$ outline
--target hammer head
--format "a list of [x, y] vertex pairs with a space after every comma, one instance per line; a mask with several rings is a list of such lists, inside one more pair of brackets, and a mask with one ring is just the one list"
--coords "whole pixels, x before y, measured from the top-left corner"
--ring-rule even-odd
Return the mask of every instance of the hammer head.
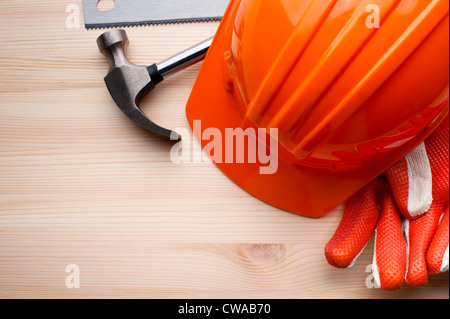
[[139, 104], [144, 97], [163, 79], [155, 64], [149, 67], [136, 65], [129, 61], [126, 55], [126, 51], [129, 42], [125, 30], [111, 30], [101, 35], [97, 40], [97, 42], [100, 52], [108, 58], [110, 67], [108, 75], [105, 78], [106, 85], [113, 99], [119, 108], [132, 120], [137, 124], [146, 129], [159, 135], [169, 138], [178, 142], [181, 138], [177, 133], [159, 126], [151, 121], [139, 108]]

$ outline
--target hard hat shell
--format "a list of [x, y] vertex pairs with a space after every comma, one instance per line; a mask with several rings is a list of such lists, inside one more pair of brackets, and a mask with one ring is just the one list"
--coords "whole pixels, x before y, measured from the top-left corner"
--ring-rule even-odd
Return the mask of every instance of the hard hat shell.
[[187, 105], [187, 116], [192, 127], [197, 119], [201, 121], [202, 130], [194, 133], [205, 148], [210, 141], [201, 134], [208, 128], [215, 128], [224, 134], [227, 128], [253, 128], [278, 129], [278, 170], [273, 174], [260, 174], [260, 167], [265, 163], [228, 163], [215, 161], [219, 168], [238, 185], [256, 197], [284, 210], [310, 217], [318, 217], [327, 213], [382, 173], [427, 138], [448, 115], [449, 97], [449, 3], [445, 0], [252, 0], [232, 0], [229, 6], [201, 70]]

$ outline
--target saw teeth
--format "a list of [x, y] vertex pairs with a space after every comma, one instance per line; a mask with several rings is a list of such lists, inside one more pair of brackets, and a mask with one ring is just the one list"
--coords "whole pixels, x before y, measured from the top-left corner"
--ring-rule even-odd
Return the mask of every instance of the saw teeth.
[[86, 29], [90, 30], [111, 29], [119, 28], [136, 27], [141, 27], [158, 25], [179, 24], [193, 23], [210, 22], [220, 21], [223, 18], [219, 17], [213, 17], [211, 18], [204, 18], [182, 19], [171, 20], [151, 21], [146, 22], [126, 23], [121, 23], [102, 25], [85, 25]]

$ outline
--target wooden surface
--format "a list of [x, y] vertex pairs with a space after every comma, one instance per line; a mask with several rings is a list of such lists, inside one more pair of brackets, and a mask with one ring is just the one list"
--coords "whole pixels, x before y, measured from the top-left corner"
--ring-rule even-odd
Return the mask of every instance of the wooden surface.
[[[135, 298], [416, 298], [449, 298], [448, 274], [432, 278], [428, 286], [420, 289], [406, 287], [399, 292], [389, 293], [366, 288], [366, 268], [371, 262], [372, 242], [353, 269], [343, 271], [327, 266], [322, 250], [333, 233], [342, 215], [341, 208], [318, 220], [304, 218], [280, 211], [253, 198], [231, 182], [212, 164], [172, 164], [169, 157], [170, 147], [162, 140], [153, 137], [127, 120], [110, 99], [103, 82], [108, 67], [107, 62], [98, 52], [95, 41], [102, 31], [66, 27], [66, 8], [70, 3], [81, 7], [81, 0], [62, 1], [2, 0], [0, 4], [0, 207], [0, 298], [93, 298], [112, 297]], [[158, 61], [214, 34], [217, 23], [136, 28], [128, 29], [131, 42], [129, 56], [137, 63], [147, 64]], [[172, 128], [188, 128], [184, 107], [200, 67], [196, 66], [163, 83], [142, 106], [157, 123]], [[76, 264], [80, 270], [80, 289], [66, 288], [66, 266]]]

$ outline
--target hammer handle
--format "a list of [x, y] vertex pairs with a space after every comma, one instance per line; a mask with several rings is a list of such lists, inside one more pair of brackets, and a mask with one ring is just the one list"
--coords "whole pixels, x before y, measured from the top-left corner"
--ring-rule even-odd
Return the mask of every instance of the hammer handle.
[[205, 57], [213, 41], [213, 37], [212, 37], [192, 47], [169, 58], [161, 62], [156, 64], [157, 69], [162, 77], [165, 78], [182, 70], [198, 62], [202, 61]]

